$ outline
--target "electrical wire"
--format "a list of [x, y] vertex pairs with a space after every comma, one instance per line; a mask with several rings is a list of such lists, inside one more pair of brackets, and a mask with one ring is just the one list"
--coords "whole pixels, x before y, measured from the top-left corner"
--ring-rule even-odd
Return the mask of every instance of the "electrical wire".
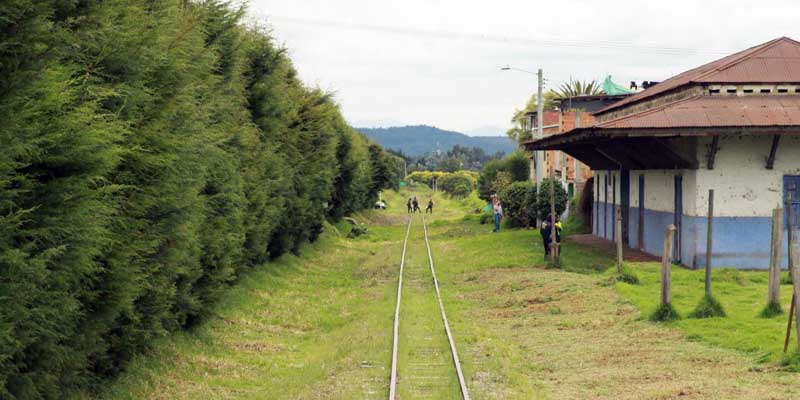
[[422, 29], [405, 27], [356, 23], [350, 22], [268, 15], [267, 20], [273, 20], [287, 23], [336, 29], [359, 30], [401, 35], [454, 40], [463, 40], [514, 45], [537, 46], [561, 48], [565, 47], [587, 49], [615, 50], [620, 51], [624, 50], [652, 54], [683, 56], [690, 55], [724, 56], [732, 53], [733, 51], [725, 50], [699, 49], [636, 44], [631, 42], [617, 41], [598, 41], [528, 38], [513, 36], [490, 35], [484, 34]]

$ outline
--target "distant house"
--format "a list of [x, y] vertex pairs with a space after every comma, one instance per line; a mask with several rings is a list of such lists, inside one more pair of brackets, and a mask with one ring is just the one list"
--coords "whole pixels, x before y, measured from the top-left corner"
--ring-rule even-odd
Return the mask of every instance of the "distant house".
[[715, 190], [714, 246], [713, 265], [743, 268], [767, 268], [769, 261], [772, 210], [781, 205], [789, 194], [794, 198], [792, 228], [797, 230], [800, 220], [800, 42], [784, 37], [759, 45], [680, 74], [594, 112], [594, 125], [575, 128], [563, 134], [525, 143], [527, 150], [562, 150], [591, 167], [595, 171], [593, 233], [614, 240], [613, 218], [615, 205], [622, 208], [624, 243], [652, 254], [660, 254], [665, 226], [673, 223], [678, 227], [673, 259], [691, 267], [705, 266], [708, 188]]
[[[587, 95], [561, 99], [557, 99], [558, 108], [554, 110], [545, 110], [543, 114], [543, 133], [545, 137], [561, 134], [585, 126], [591, 126], [596, 122], [592, 113], [624, 98], [629, 95], [603, 95]], [[592, 174], [590, 168], [582, 163], [577, 159], [564, 152], [555, 150], [549, 150], [544, 153], [544, 177], [554, 176], [562, 182], [571, 197], [581, 189], [583, 184]], [[538, 127], [537, 122], [537, 112], [526, 112], [525, 127], [535, 131]], [[533, 175], [533, 164], [530, 171]]]

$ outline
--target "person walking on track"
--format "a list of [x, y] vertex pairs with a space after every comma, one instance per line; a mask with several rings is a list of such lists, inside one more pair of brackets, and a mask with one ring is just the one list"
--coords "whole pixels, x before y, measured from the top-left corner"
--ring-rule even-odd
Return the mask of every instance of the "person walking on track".
[[419, 203], [416, 197], [414, 197], [412, 201], [413, 208], [413, 212], [422, 212], [420, 208], [419, 207]]
[[412, 213], [412, 200], [410, 197], [407, 202], [407, 213]]
[[425, 213], [427, 214], [429, 211], [432, 215], [433, 211], [433, 204], [434, 206], [432, 199], [429, 199], [429, 201], [426, 208]]

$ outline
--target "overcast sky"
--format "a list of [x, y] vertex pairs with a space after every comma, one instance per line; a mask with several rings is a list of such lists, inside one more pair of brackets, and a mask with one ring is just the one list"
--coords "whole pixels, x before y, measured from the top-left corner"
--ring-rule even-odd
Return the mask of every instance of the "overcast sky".
[[250, 17], [271, 27], [278, 42], [287, 47], [303, 81], [333, 92], [350, 124], [361, 127], [425, 124], [472, 134], [503, 134], [515, 108], [521, 107], [536, 88], [536, 76], [499, 69], [506, 65], [534, 71], [542, 67], [550, 89], [571, 78], [600, 81], [610, 73], [615, 81], [626, 86], [632, 81], [660, 80], [725, 55], [784, 35], [798, 39], [800, 4], [795, 0], [744, 3], [729, 1], [703, 1], [677, 0], [652, 2], [609, 0], [603, 2], [587, 0], [536, 1], [378, 0], [250, 0]]

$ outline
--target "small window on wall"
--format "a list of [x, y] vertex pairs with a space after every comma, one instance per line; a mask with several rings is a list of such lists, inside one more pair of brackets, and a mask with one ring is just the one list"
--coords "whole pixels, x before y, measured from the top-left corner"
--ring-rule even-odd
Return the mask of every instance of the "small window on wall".
[[[784, 175], [784, 202], [789, 201], [791, 202], [791, 212], [792, 216], [791, 221], [785, 218], [786, 223], [794, 229], [800, 229], [800, 176], [788, 175]], [[786, 217], [787, 218], [789, 213], [785, 203], [784, 205]]]

